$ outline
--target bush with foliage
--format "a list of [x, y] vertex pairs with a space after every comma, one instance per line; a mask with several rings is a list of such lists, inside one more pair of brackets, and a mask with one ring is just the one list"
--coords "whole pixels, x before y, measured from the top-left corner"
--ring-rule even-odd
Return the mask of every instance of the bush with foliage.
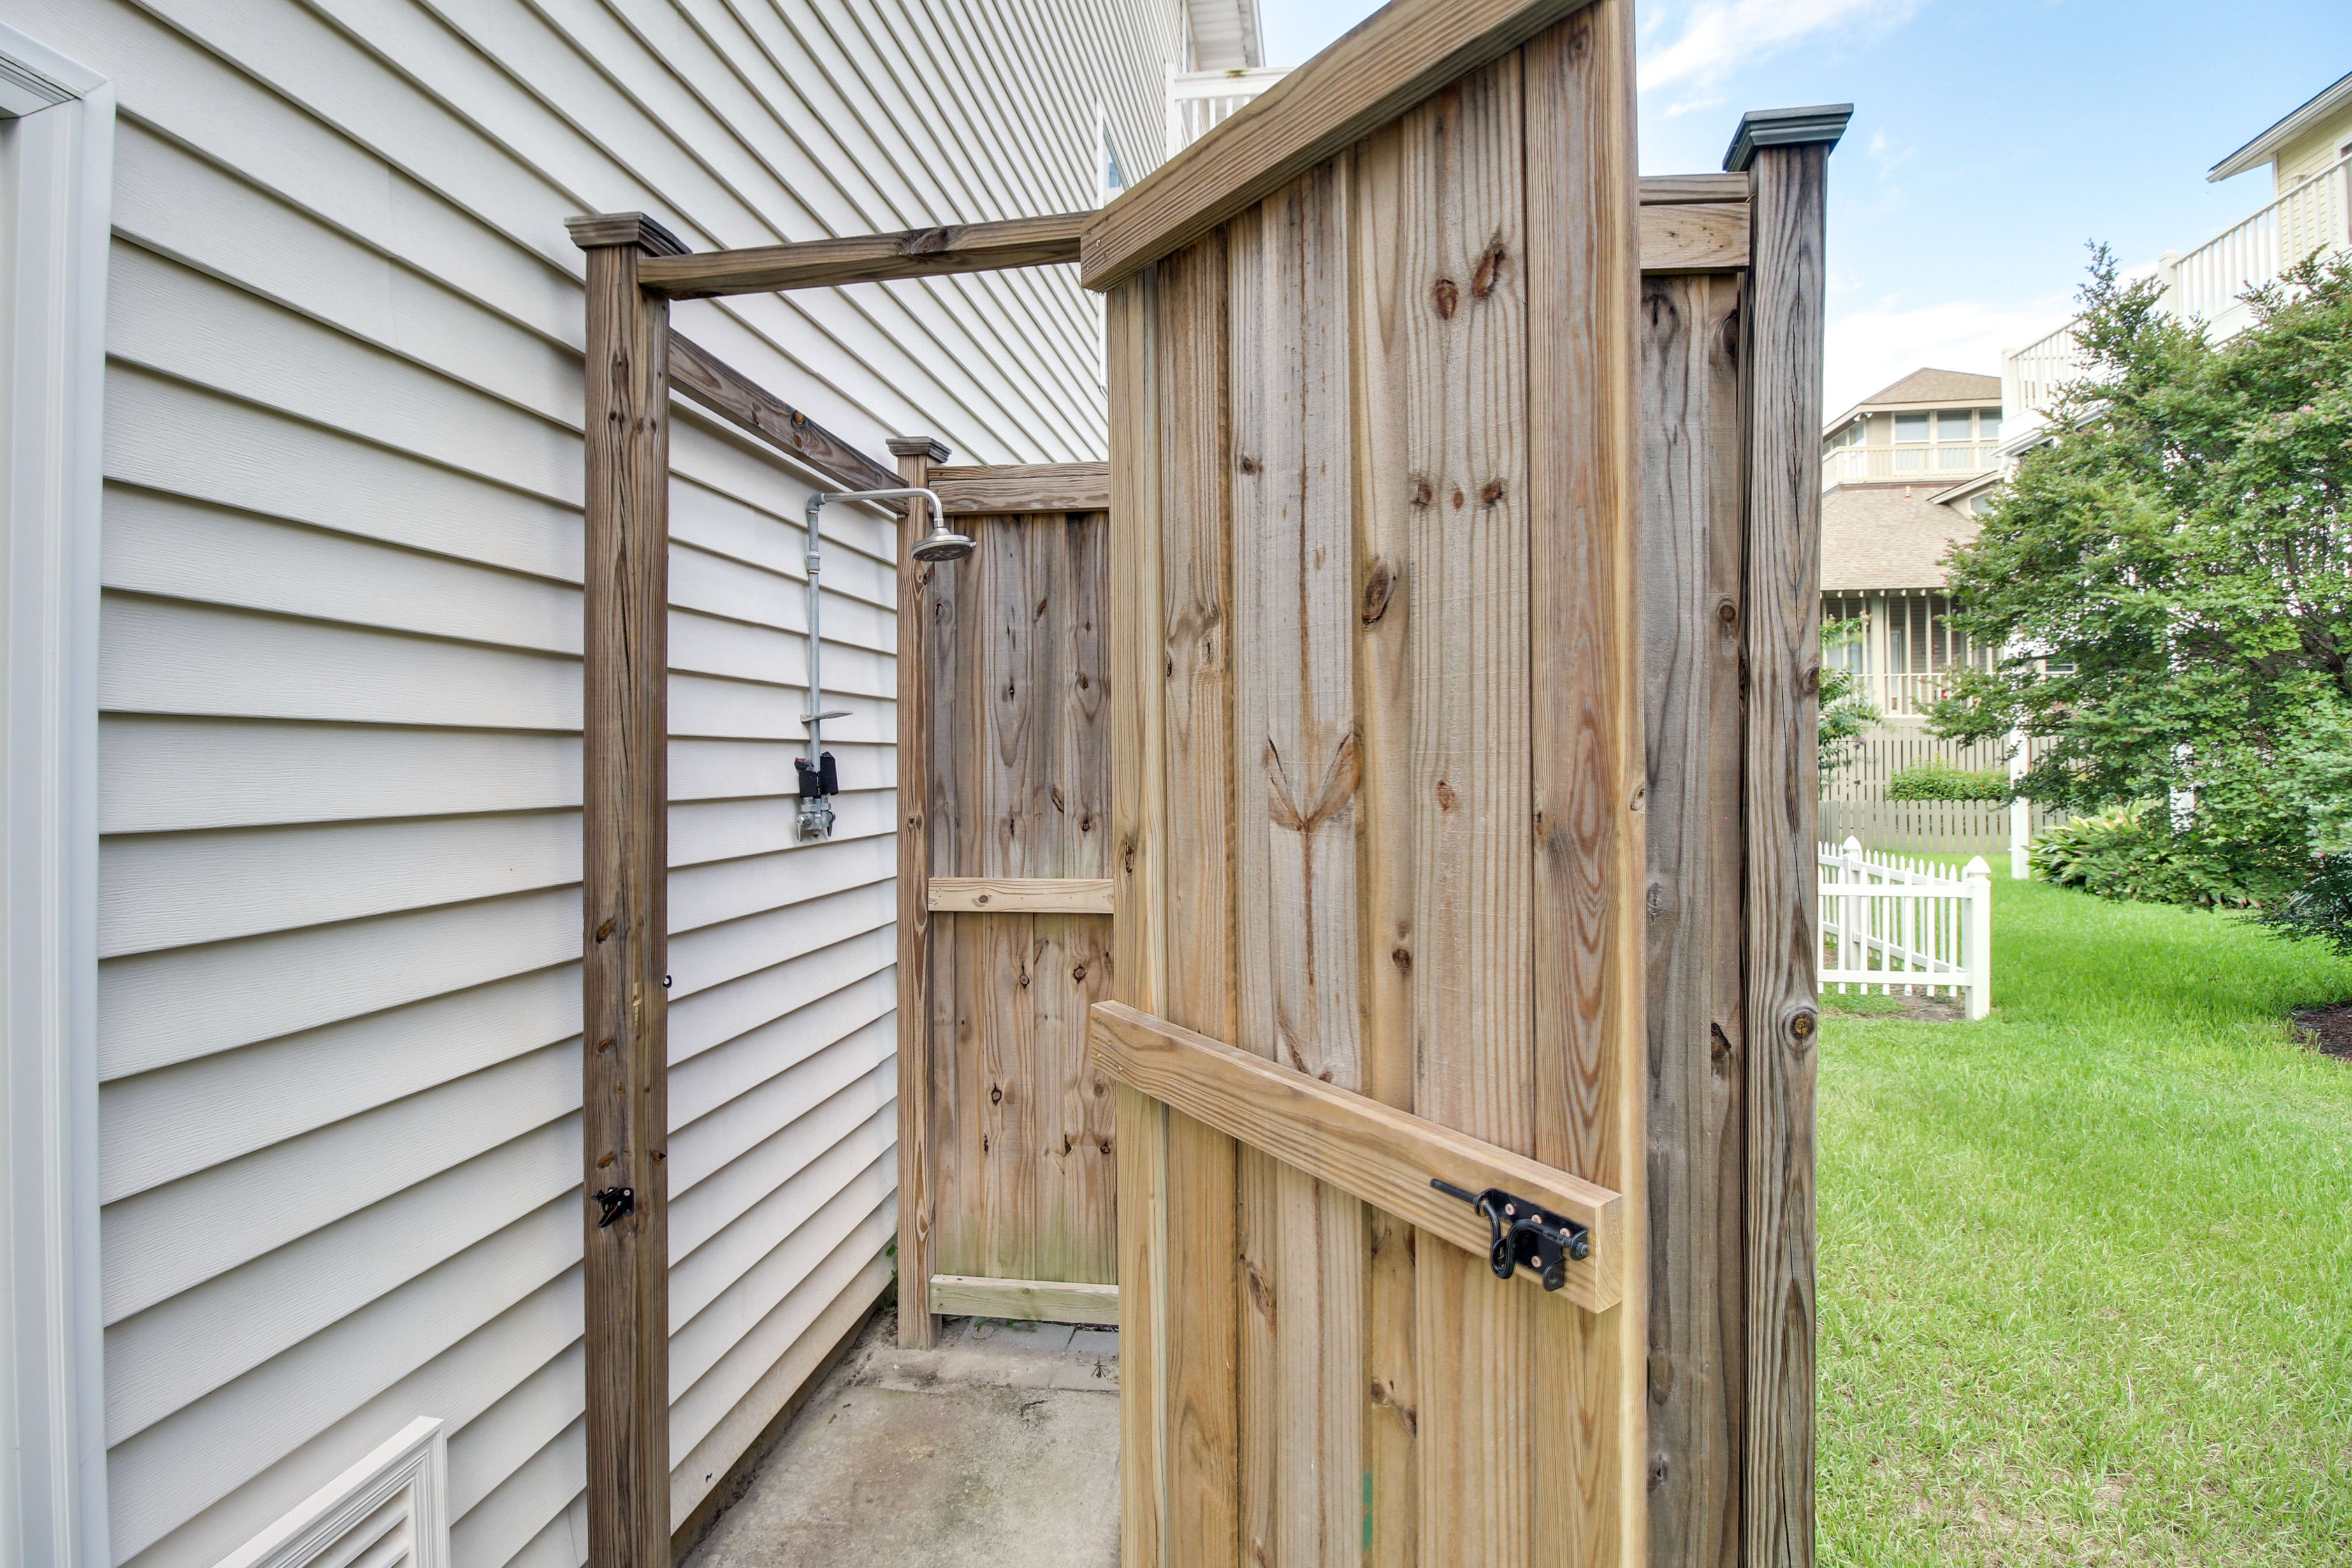
[[2156, 281], [2123, 282], [2105, 248], [2096, 252], [2076, 332], [2089, 367], [2053, 412], [2057, 438], [2028, 454], [1974, 542], [1955, 552], [1949, 570], [1959, 625], [1979, 645], [2011, 649], [1990, 670], [1962, 671], [1933, 717], [1937, 732], [1969, 742], [2021, 731], [2047, 740], [2021, 792], [2054, 805], [2091, 811], [2122, 801], [2193, 801], [2185, 830], [2142, 808], [2083, 879], [2142, 897], [2270, 903], [2334, 876], [2332, 858], [2352, 848], [2352, 259], [2305, 262], [2284, 285], [2250, 294], [2254, 324], [2223, 343], [2159, 310]]
[[1891, 800], [2006, 803], [2011, 796], [2011, 784], [2005, 769], [1965, 770], [1942, 758], [1928, 758], [1894, 773], [1885, 785], [1885, 796]]
[[2286, 884], [2278, 877], [2243, 880], [2227, 848], [2200, 832], [2175, 832], [2165, 802], [2138, 802], [2045, 828], [2029, 846], [2029, 865], [2044, 879], [2114, 899], [2222, 907], [2245, 907], [2281, 898]]
[[1847, 764], [1861, 736], [1881, 718], [1880, 712], [1861, 695], [1863, 684], [1860, 673], [1844, 666], [1838, 657], [1844, 647], [1860, 639], [1863, 626], [1857, 619], [1825, 621], [1822, 633], [1822, 667], [1818, 695], [1817, 763], [1820, 778], [1826, 783]]

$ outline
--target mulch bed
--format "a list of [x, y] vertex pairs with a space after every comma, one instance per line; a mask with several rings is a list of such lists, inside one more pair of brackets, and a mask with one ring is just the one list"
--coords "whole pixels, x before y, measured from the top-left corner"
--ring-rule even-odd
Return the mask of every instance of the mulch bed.
[[2295, 1010], [2292, 1016], [2295, 1029], [2313, 1047], [2328, 1056], [2352, 1060], [2352, 999], [2324, 1006]]

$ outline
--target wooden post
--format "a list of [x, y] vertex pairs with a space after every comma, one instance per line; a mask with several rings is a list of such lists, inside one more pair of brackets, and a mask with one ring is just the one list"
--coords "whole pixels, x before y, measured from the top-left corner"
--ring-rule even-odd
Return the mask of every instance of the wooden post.
[[[930, 928], [927, 884], [930, 869], [929, 809], [931, 790], [929, 676], [927, 635], [931, 605], [929, 590], [936, 567], [912, 558], [911, 548], [930, 526], [928, 504], [917, 497], [907, 504], [898, 537], [896, 688], [898, 809], [897, 889], [898, 1249], [898, 1338], [902, 1348], [929, 1349], [936, 1343], [936, 1320], [929, 1307], [934, 1259], [934, 1182], [929, 1037]], [[932, 466], [946, 461], [950, 449], [930, 436], [889, 438], [905, 487], [927, 486]]]
[[584, 675], [583, 681], [583, 1235], [589, 1563], [594, 1568], [670, 1568], [670, 1522], [667, 1196], [667, 303], [638, 288], [641, 258], [683, 254], [685, 247], [642, 214], [574, 217], [568, 226], [586, 254]]
[[1823, 335], [1826, 159], [1852, 111], [1849, 105], [1748, 113], [1726, 159], [1726, 170], [1751, 174], [1746, 660], [1749, 673], [1745, 800], [1748, 913], [1748, 1409], [1743, 1562], [1750, 1568], [1810, 1568], [1814, 1560], [1815, 1090], [1818, 1026], [1814, 917], [1817, 775], [1814, 756], [1820, 661], [1820, 437]]

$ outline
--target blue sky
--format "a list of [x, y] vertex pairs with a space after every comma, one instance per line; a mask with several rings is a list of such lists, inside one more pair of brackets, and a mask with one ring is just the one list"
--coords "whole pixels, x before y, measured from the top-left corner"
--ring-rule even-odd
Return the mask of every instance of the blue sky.
[[[1825, 413], [1832, 415], [1919, 364], [1998, 374], [2000, 348], [2021, 344], [2066, 319], [2091, 238], [2109, 242], [2128, 268], [2192, 247], [2269, 199], [2268, 170], [2209, 185], [2206, 169], [2352, 68], [2352, 0], [2245, 0], [2233, 5], [2148, 0], [1645, 0], [1640, 5], [1642, 169], [1646, 174], [1715, 170], [1742, 110], [1852, 100], [1855, 117], [1832, 163], [1830, 324]], [[1269, 64], [1298, 64], [1377, 7], [1369, 0], [1260, 0]]]

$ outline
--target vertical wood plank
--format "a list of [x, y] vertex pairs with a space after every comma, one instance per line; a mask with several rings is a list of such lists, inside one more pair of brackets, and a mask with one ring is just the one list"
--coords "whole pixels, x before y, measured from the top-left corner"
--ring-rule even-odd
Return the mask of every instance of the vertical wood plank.
[[[934, 1272], [934, 1180], [937, 1154], [933, 1141], [931, 1035], [931, 926], [925, 889], [930, 868], [931, 673], [927, 631], [930, 618], [928, 588], [937, 568], [912, 558], [909, 548], [929, 527], [928, 507], [919, 498], [911, 501], [898, 530], [895, 664], [898, 820], [896, 849], [898, 1106], [899, 1343], [908, 1348], [929, 1349], [936, 1342], [936, 1318], [928, 1310], [929, 1281]], [[892, 437], [902, 484], [924, 487], [932, 464], [945, 461], [950, 449], [931, 437]]]
[[1645, 278], [1642, 314], [1643, 648], [1647, 768], [1648, 1162], [1651, 1282], [1647, 1370], [1650, 1558], [1651, 1568], [1738, 1568], [1745, 1400], [1744, 1163], [1740, 655], [1743, 447], [1740, 395], [1740, 277], [1698, 274]]
[[[1233, 696], [1228, 637], [1232, 574], [1227, 450], [1225, 244], [1215, 235], [1160, 264], [1160, 555], [1163, 587], [1161, 653], [1165, 676], [1167, 941], [1171, 953], [1165, 1016], [1188, 1026], [1234, 1036], [1235, 999], [1233, 877]], [[1236, 1143], [1192, 1120], [1171, 1112], [1168, 1152], [1169, 1272], [1184, 1283], [1184, 1331], [1168, 1348], [1171, 1562], [1222, 1565], [1238, 1561], [1235, 1454], [1240, 1285]]]
[[1819, 667], [1819, 486], [1827, 141], [1759, 148], [1752, 166], [1746, 631], [1749, 677], [1746, 775], [1748, 1047], [1747, 1080], [1748, 1425], [1747, 1433], [1745, 1559], [1754, 1568], [1809, 1568], [1813, 1561], [1814, 1192], [1817, 1006], [1813, 988], [1816, 781], [1813, 762]]
[[[586, 254], [585, 542], [583, 700], [583, 1196], [584, 1300], [590, 1562], [598, 1568], [668, 1568], [670, 1525], [667, 1205], [667, 306], [637, 287], [640, 258], [680, 249], [658, 226], [629, 215], [574, 225]], [[630, 1188], [635, 1212], [602, 1226], [595, 1193]]]
[[[1598, 0], [1527, 46], [1528, 242], [1530, 255], [1528, 416], [1534, 537], [1532, 601], [1535, 721], [1538, 1157], [1624, 1193], [1633, 1214], [1643, 1213], [1643, 1020], [1642, 727], [1636, 557], [1639, 484], [1634, 325], [1639, 299], [1632, 0]], [[1549, 1313], [1538, 1349], [1537, 1474], [1575, 1502], [1572, 1527], [1538, 1537], [1538, 1563], [1634, 1564], [1645, 1555], [1643, 1385], [1646, 1347], [1644, 1226], [1626, 1227], [1625, 1301], [1605, 1314]]]
[[[1237, 1041], [1296, 1069], [1351, 1089], [1362, 1084], [1355, 841], [1360, 762], [1352, 670], [1355, 616], [1348, 291], [1349, 163], [1344, 156], [1297, 181], [1229, 230], [1234, 441], [1236, 898], [1239, 922]], [[1286, 1563], [1355, 1562], [1360, 1539], [1361, 1312], [1365, 1227], [1360, 1205], [1245, 1152], [1240, 1179], [1244, 1289], [1240, 1430], [1243, 1552]]]
[[[1116, 998], [1150, 1012], [1165, 1005], [1160, 826], [1164, 817], [1164, 684], [1158, 505], [1160, 500], [1156, 268], [1147, 268], [1106, 296], [1106, 348], [1111, 413], [1108, 618], [1112, 775], [1113, 983]], [[1170, 1568], [1167, 1419], [1169, 1321], [1167, 1108], [1122, 1087], [1117, 1092], [1120, 1270], [1122, 1556], [1127, 1568]]]

